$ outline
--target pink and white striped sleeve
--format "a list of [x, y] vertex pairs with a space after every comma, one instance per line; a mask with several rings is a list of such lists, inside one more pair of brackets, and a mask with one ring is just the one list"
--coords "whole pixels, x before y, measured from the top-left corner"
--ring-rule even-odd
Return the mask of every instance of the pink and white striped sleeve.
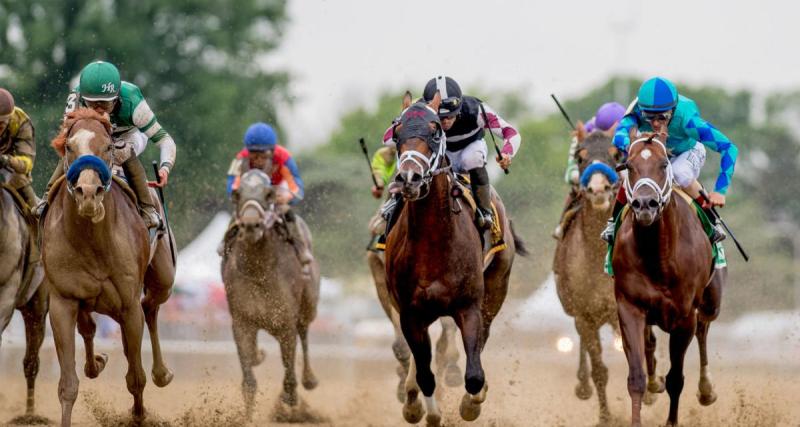
[[394, 123], [388, 127], [383, 136], [383, 144], [387, 146], [392, 146], [396, 143], [393, 139], [394, 125]]
[[484, 119], [482, 114], [479, 115], [478, 120], [479, 125], [492, 132], [499, 138], [503, 139], [504, 143], [501, 149], [502, 153], [514, 157], [518, 152], [521, 142], [521, 137], [518, 131], [501, 117], [484, 102], [482, 105], [485, 111], [489, 124], [484, 123]]

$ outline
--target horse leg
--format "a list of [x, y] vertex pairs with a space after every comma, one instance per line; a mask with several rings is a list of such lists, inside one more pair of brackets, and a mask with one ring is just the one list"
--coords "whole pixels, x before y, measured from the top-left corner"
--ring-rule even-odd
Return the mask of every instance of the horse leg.
[[254, 405], [254, 400], [257, 387], [257, 382], [252, 369], [257, 363], [257, 329], [245, 321], [233, 316], [232, 323], [232, 330], [243, 375], [242, 386], [243, 399], [245, 404], [246, 418], [251, 421]]
[[45, 325], [48, 308], [47, 295], [43, 285], [41, 285], [29, 302], [24, 305], [21, 309], [25, 325], [26, 341], [26, 350], [23, 362], [23, 366], [27, 384], [26, 415], [33, 415], [35, 407], [34, 392], [36, 379], [39, 369], [40, 360], [39, 353], [45, 334]]
[[713, 385], [708, 367], [707, 346], [707, 335], [711, 322], [717, 318], [720, 312], [720, 306], [722, 289], [727, 273], [727, 269], [716, 269], [711, 282], [704, 291], [703, 296], [703, 300], [698, 310], [698, 321], [695, 334], [698, 340], [701, 370], [697, 396], [699, 403], [704, 406], [712, 405], [717, 399], [717, 396], [713, 389]]
[[160, 345], [160, 340], [158, 330], [158, 314], [161, 304], [167, 300], [170, 292], [157, 292], [146, 289], [144, 298], [141, 303], [150, 337], [153, 357], [153, 365], [151, 374], [154, 384], [159, 387], [165, 387], [171, 382], [174, 376], [173, 372], [167, 367], [164, 361]]
[[[406, 400], [406, 382], [409, 377], [409, 371], [411, 363], [411, 353], [408, 345], [406, 342], [401, 329], [399, 314], [394, 308], [390, 308], [390, 319], [394, 328], [395, 340], [392, 347], [395, 357], [399, 364], [397, 368], [397, 372], [399, 379], [397, 389], [397, 399], [403, 404]], [[414, 378], [414, 387], [416, 387], [416, 381]]]
[[455, 319], [461, 331], [466, 358], [465, 386], [466, 392], [462, 399], [460, 406], [460, 416], [466, 421], [474, 421], [481, 414], [481, 404], [486, 399], [487, 385], [485, 379], [485, 374], [481, 362], [480, 355], [484, 342], [484, 328], [482, 315], [478, 307], [472, 306], [457, 313]]
[[586, 343], [586, 348], [592, 365], [591, 374], [593, 382], [597, 391], [601, 423], [607, 422], [610, 418], [610, 413], [608, 407], [606, 392], [606, 387], [608, 380], [608, 369], [603, 362], [602, 357], [602, 346], [600, 340], [599, 331], [600, 325], [594, 324], [589, 324], [581, 325], [584, 333], [581, 337], [581, 341]]
[[281, 396], [281, 402], [291, 407], [297, 406], [298, 402], [297, 389], [297, 382], [295, 370], [295, 357], [297, 342], [297, 331], [293, 329], [282, 333], [278, 338], [284, 370], [283, 389]]
[[436, 344], [436, 357], [437, 375], [440, 376], [444, 372], [445, 384], [450, 387], [456, 387], [462, 385], [462, 378], [460, 370], [457, 363], [458, 362], [459, 354], [456, 344], [456, 338], [457, 326], [451, 317], [441, 317], [440, 321], [442, 328], [442, 332]]
[[[421, 319], [421, 315], [414, 313], [405, 316], [401, 314], [401, 325], [403, 333], [413, 355], [413, 362], [409, 370], [409, 378], [406, 383], [407, 395], [403, 410], [403, 415], [407, 422], [412, 423], [418, 422], [424, 413], [418, 398], [418, 391], [424, 394], [427, 411], [426, 421], [428, 425], [437, 426], [441, 423], [441, 414], [434, 395], [436, 385], [434, 375], [430, 367], [432, 357], [430, 337], [428, 333], [428, 325]], [[410, 380], [413, 374], [414, 380]]]
[[302, 381], [303, 387], [307, 390], [311, 390], [317, 387], [318, 381], [311, 368], [309, 356], [308, 343], [307, 335], [308, 335], [308, 324], [298, 324], [298, 330], [301, 342], [303, 354], [303, 368]]
[[92, 317], [90, 312], [79, 309], [77, 320], [77, 328], [84, 341], [86, 359], [84, 369], [86, 377], [92, 379], [97, 377], [104, 368], [108, 359], [108, 354], [95, 355], [94, 350], [93, 341], [96, 331], [96, 325]]
[[585, 321], [575, 318], [575, 327], [579, 334], [579, 349], [578, 353], [579, 359], [579, 365], [577, 374], [577, 378], [579, 381], [575, 388], [575, 393], [578, 398], [582, 400], [588, 400], [592, 395], [592, 388], [589, 382], [589, 370], [587, 362], [587, 342], [583, 337], [586, 332], [582, 331], [582, 328], [586, 327]]
[[128, 362], [128, 370], [126, 374], [127, 389], [132, 395], [134, 399], [134, 403], [132, 409], [132, 415], [134, 422], [139, 422], [145, 418], [145, 411], [143, 401], [143, 392], [146, 382], [146, 375], [143, 368], [141, 353], [141, 348], [144, 325], [144, 315], [139, 304], [133, 304], [125, 310], [120, 319], [120, 323], [123, 341], [123, 349]]
[[618, 313], [622, 334], [624, 351], [628, 362], [629, 370], [627, 386], [631, 401], [632, 415], [631, 426], [641, 427], [641, 406], [646, 384], [643, 368], [644, 351], [645, 317], [644, 312], [627, 301], [618, 297]]
[[657, 343], [655, 334], [653, 332], [652, 326], [645, 326], [645, 354], [648, 377], [647, 389], [644, 396], [643, 400], [646, 405], [652, 405], [657, 399], [657, 393], [663, 393], [665, 390], [665, 381], [663, 376], [656, 376], [656, 368], [657, 362], [655, 356], [655, 352]]
[[71, 414], [74, 403], [77, 398], [79, 383], [75, 368], [75, 331], [78, 313], [78, 302], [74, 300], [69, 300], [53, 293], [50, 297], [50, 321], [60, 367], [60, 377], [58, 391], [62, 412], [61, 426], [71, 426]]
[[696, 326], [697, 325], [693, 324], [689, 327], [673, 331], [670, 335], [670, 341], [669, 345], [671, 366], [666, 378], [666, 388], [670, 398], [670, 405], [669, 414], [666, 426], [676, 426], [678, 419], [678, 412], [680, 396], [684, 385], [684, 381], [683, 368], [685, 353], [692, 339]]

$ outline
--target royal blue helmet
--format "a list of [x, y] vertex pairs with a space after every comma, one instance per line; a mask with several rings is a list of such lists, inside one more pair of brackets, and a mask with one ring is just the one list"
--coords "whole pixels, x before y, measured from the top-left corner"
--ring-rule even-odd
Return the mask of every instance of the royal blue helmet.
[[638, 94], [638, 105], [640, 109], [646, 112], [664, 112], [675, 108], [678, 102], [678, 91], [672, 82], [664, 78], [658, 77], [654, 77], [644, 82], [640, 88]]
[[271, 126], [265, 123], [259, 122], [251, 125], [244, 134], [244, 144], [247, 149], [251, 151], [262, 151], [273, 150], [277, 142], [277, 137], [275, 132]]

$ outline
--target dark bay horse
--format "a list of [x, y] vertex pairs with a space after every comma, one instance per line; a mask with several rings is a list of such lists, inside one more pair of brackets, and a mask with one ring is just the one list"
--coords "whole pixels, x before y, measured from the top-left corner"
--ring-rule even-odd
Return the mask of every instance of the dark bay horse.
[[579, 206], [570, 224], [556, 248], [553, 267], [557, 292], [564, 311], [574, 318], [575, 326], [580, 338], [578, 379], [579, 383], [574, 390], [579, 399], [589, 399], [592, 394], [586, 357], [587, 353], [591, 362], [591, 377], [597, 390], [601, 423], [610, 419], [605, 388], [608, 380], [608, 370], [602, 359], [602, 349], [599, 332], [601, 327], [607, 324], [618, 330], [617, 311], [611, 278], [604, 273], [604, 263], [607, 245], [598, 237], [611, 213], [613, 200], [619, 179], [614, 170], [619, 154], [612, 142], [613, 128], [610, 132], [596, 131], [587, 136], [583, 123], [578, 123], [576, 157], [581, 175], [581, 186], [579, 194]]
[[[694, 207], [673, 193], [672, 168], [665, 145], [652, 135], [634, 141], [630, 146], [627, 166], [629, 177], [625, 185], [628, 202], [633, 214], [625, 217], [618, 231], [612, 257], [616, 298], [624, 348], [629, 367], [628, 388], [632, 403], [632, 425], [640, 426], [641, 405], [646, 387], [649, 392], [664, 392], [664, 380], [655, 374], [655, 338], [650, 325], [657, 325], [670, 335], [669, 349], [671, 366], [666, 378], [666, 389], [671, 399], [667, 425], [677, 425], [679, 400], [684, 383], [683, 368], [685, 353], [694, 335], [698, 338], [701, 366], [698, 399], [701, 404], [710, 406], [716, 399], [708, 370], [706, 340], [709, 324], [719, 315], [721, 292], [727, 273], [726, 268], [714, 269], [711, 247]], [[645, 362], [647, 367], [647, 379], [644, 370]]]
[[32, 262], [31, 257], [35, 240], [31, 238], [31, 231], [22, 213], [15, 203], [15, 196], [0, 183], [0, 335], [7, 328], [16, 307], [22, 313], [25, 325], [26, 343], [26, 350], [23, 362], [23, 368], [27, 382], [26, 417], [34, 416], [34, 387], [39, 368], [39, 352], [45, 333], [45, 319], [47, 312], [47, 291], [41, 284], [44, 273], [41, 261]]
[[427, 327], [443, 315], [452, 317], [460, 329], [466, 354], [465, 393], [461, 402], [460, 413], [463, 420], [472, 421], [479, 416], [481, 403], [485, 400], [487, 388], [480, 355], [489, 336], [489, 329], [505, 298], [515, 251], [515, 238], [502, 204], [495, 193], [494, 198], [508, 248], [496, 254], [488, 266], [484, 265], [480, 236], [473, 222], [472, 213], [451, 196], [452, 179], [447, 165], [439, 120], [436, 114], [441, 98], [438, 93], [429, 106], [418, 102], [405, 110], [396, 129], [399, 158], [398, 173], [393, 189], [400, 192], [406, 201], [396, 224], [387, 237], [385, 254], [386, 260], [387, 286], [398, 308], [402, 332], [414, 356], [406, 386], [407, 394], [403, 412], [406, 422], [417, 423], [425, 413], [418, 395], [421, 390], [425, 398], [428, 424], [438, 425], [442, 420], [434, 395], [436, 384], [431, 367], [431, 344]]
[[149, 244], [148, 232], [138, 212], [136, 203], [119, 182], [111, 179], [112, 154], [111, 125], [107, 118], [89, 109], [80, 109], [68, 114], [59, 134], [53, 141], [53, 146], [63, 157], [68, 168], [65, 179], [54, 186], [49, 210], [43, 220], [43, 257], [50, 294], [50, 317], [61, 373], [58, 390], [62, 408], [62, 425], [70, 425], [72, 409], [78, 393], [78, 378], [75, 371], [75, 327], [83, 338], [86, 351], [85, 376], [95, 379], [103, 369], [108, 359], [106, 355], [95, 355], [93, 345], [96, 327], [91, 313], [96, 312], [110, 316], [121, 325], [124, 352], [128, 361], [127, 388], [134, 398], [132, 413], [135, 422], [141, 421], [145, 415], [143, 393], [146, 381], [141, 358], [143, 323], [147, 322], [153, 349], [153, 381], [159, 388], [171, 383], [173, 375], [163, 362], [157, 330], [157, 309], [170, 295], [175, 271], [167, 239], [171, 237], [171, 231]]
[[[310, 277], [305, 275], [284, 227], [279, 226], [280, 217], [276, 207], [276, 193], [269, 177], [262, 170], [251, 169], [242, 176], [240, 187], [234, 192], [236, 235], [230, 238], [230, 249], [223, 259], [222, 274], [232, 320], [233, 333], [243, 373], [242, 385], [247, 417], [252, 416], [257, 385], [252, 369], [264, 359], [257, 347], [257, 331], [264, 329], [279, 341], [284, 369], [283, 390], [280, 402], [288, 407], [289, 417], [299, 408], [295, 370], [295, 355], [298, 335], [302, 345], [304, 365], [301, 384], [308, 390], [315, 388], [318, 382], [310, 366], [307, 335], [309, 326], [316, 316], [320, 285], [319, 265], [312, 260]], [[297, 220], [307, 242], [311, 242], [309, 228], [298, 215]]]

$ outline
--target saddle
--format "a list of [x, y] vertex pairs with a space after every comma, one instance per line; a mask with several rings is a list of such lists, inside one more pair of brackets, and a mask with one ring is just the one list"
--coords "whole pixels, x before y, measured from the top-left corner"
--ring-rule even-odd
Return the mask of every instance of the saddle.
[[44, 271], [42, 265], [41, 256], [38, 249], [39, 245], [38, 238], [38, 224], [29, 207], [22, 197], [16, 190], [5, 183], [0, 183], [0, 191], [5, 191], [9, 193], [14, 202], [15, 207], [23, 218], [28, 228], [28, 243], [25, 255], [25, 265], [27, 266], [23, 274], [22, 283], [17, 293], [15, 301], [15, 306], [20, 306], [27, 303], [40, 286], [44, 277]]
[[[710, 237], [713, 232], [714, 225], [705, 213], [700, 205], [685, 192], [682, 189], [675, 187], [672, 192], [683, 198], [688, 204], [694, 208], [706, 235]], [[713, 269], [720, 269], [728, 266], [724, 248], [721, 241], [711, 245], [713, 262]], [[615, 240], [612, 240], [612, 243], [608, 245], [604, 269], [606, 274], [612, 277], [614, 276], [613, 269], [611, 264], [614, 244]], [[615, 227], [614, 236], [616, 236], [624, 218], [630, 213], [629, 205], [626, 205], [620, 213], [615, 219]]]
[[[495, 202], [491, 200], [491, 207], [494, 218], [496, 219], [489, 230], [484, 231], [481, 235], [484, 257], [484, 262], [486, 265], [494, 254], [507, 248], [508, 247], [503, 238], [504, 232], [497, 209]], [[466, 201], [474, 215], [478, 207], [471, 189], [469, 176], [464, 174], [454, 174], [455, 178], [451, 192], [457, 201], [462, 200]]]

